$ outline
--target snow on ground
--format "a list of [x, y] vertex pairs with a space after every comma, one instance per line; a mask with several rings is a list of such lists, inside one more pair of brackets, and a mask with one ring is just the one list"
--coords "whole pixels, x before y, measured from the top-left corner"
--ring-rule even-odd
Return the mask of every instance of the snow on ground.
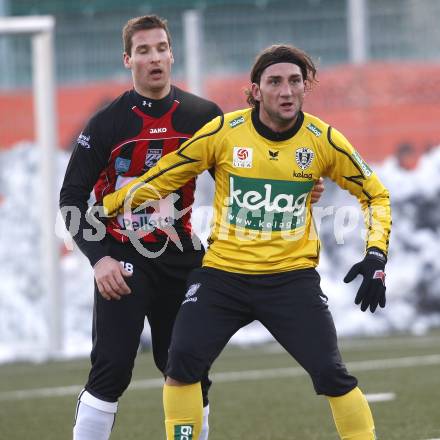
[[[395, 331], [407, 331], [422, 333], [433, 326], [440, 326], [440, 259], [435, 257], [440, 254], [439, 230], [440, 226], [440, 148], [436, 148], [422, 158], [415, 170], [401, 170], [393, 158], [373, 167], [389, 189], [392, 197], [393, 223], [389, 260], [387, 267], [387, 307], [373, 314], [363, 313], [353, 304], [356, 288], [360, 281], [346, 285], [341, 281], [351, 265], [361, 259], [363, 254], [362, 221], [356, 199], [327, 181], [325, 196], [314, 209], [323, 243], [319, 270], [322, 280], [322, 289], [327, 295], [339, 335], [378, 335]], [[38, 149], [31, 145], [24, 143], [0, 153], [0, 243], [0, 362], [23, 359], [42, 360], [47, 357], [49, 340], [47, 321], [50, 308], [41, 286], [40, 243], [38, 232], [39, 206], [38, 200], [43, 189], [38, 180]], [[92, 271], [85, 257], [75, 248], [61, 258], [61, 290], [63, 298], [64, 347], [60, 357], [87, 356], [91, 347], [92, 292]], [[199, 182], [199, 190], [194, 212], [193, 223], [203, 240], [207, 238], [212, 211], [209, 206], [213, 191], [209, 176], [204, 175]], [[259, 324], [254, 323], [234, 335], [232, 342], [240, 344], [252, 344], [267, 340], [271, 337]], [[56, 154], [59, 187], [69, 158], [66, 153], [60, 152]], [[62, 237], [64, 231], [57, 222], [57, 235]], [[148, 328], [143, 336], [148, 340]], [[60, 249], [63, 242], [60, 237]]]

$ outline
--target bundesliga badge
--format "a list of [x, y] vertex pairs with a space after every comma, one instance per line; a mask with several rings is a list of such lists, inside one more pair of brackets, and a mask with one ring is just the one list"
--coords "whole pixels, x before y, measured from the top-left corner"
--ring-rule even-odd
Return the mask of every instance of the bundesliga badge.
[[233, 167], [238, 168], [252, 168], [253, 148], [249, 147], [245, 147], [233, 146]]
[[301, 169], [303, 170], [307, 169], [310, 165], [314, 157], [314, 153], [311, 149], [304, 147], [303, 147], [296, 150], [295, 159], [296, 157], [296, 162]]

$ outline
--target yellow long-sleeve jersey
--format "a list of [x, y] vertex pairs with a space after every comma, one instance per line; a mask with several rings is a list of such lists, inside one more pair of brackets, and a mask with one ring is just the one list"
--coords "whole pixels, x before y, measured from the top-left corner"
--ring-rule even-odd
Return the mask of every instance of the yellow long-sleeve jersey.
[[214, 215], [208, 248], [203, 265], [231, 272], [254, 274], [273, 273], [312, 267], [318, 265], [320, 244], [313, 222], [310, 195], [314, 182], [321, 176], [327, 176], [359, 199], [364, 212], [367, 229], [366, 247], [376, 247], [387, 253], [391, 222], [389, 193], [374, 173], [342, 134], [318, 118], [306, 113], [300, 113], [294, 127], [286, 133], [276, 134], [261, 123], [255, 111], [244, 109], [215, 118], [200, 130], [178, 150], [165, 156], [145, 174], [118, 191], [105, 197], [103, 203], [109, 214], [114, 215], [120, 211], [126, 197], [132, 207], [140, 206], [145, 200], [155, 200], [172, 192], [204, 170], [215, 168], [215, 190]]

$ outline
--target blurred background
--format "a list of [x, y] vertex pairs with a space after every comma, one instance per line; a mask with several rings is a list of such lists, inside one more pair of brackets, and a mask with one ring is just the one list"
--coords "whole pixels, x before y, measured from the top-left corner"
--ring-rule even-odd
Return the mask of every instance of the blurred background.
[[[121, 30], [128, 18], [153, 13], [168, 19], [175, 61], [173, 68], [174, 83], [216, 101], [225, 112], [246, 106], [243, 90], [249, 83], [248, 76], [257, 52], [274, 43], [290, 43], [307, 51], [319, 65], [318, 83], [306, 98], [305, 109], [342, 131], [390, 188], [393, 212], [393, 225], [387, 274], [387, 307], [373, 315], [361, 312], [353, 303], [357, 285], [344, 285], [342, 279], [352, 264], [363, 257], [362, 223], [360, 211], [333, 208], [356, 206], [357, 201], [328, 182], [319, 208], [324, 217], [319, 225], [323, 248], [320, 266], [322, 281], [340, 336], [424, 333], [440, 325], [440, 217], [440, 53], [439, 2], [435, 0], [201, 0], [121, 1], [0, 0], [0, 282], [0, 363], [21, 360], [42, 360], [52, 357], [87, 356], [91, 347], [92, 288], [93, 276], [87, 260], [69, 240], [56, 210], [57, 198], [69, 155], [83, 126], [94, 112], [131, 86], [131, 73], [123, 68]], [[25, 29], [25, 25], [12, 32], [7, 19], [41, 15], [54, 17], [53, 37], [45, 40], [54, 53], [44, 51], [34, 36], [42, 35]], [[200, 180], [194, 222], [202, 237], [206, 237], [212, 184], [206, 177]], [[271, 338], [259, 325], [252, 324], [232, 338], [238, 344], [258, 343]], [[147, 348], [149, 337], [147, 325], [143, 343]], [[50, 80], [40, 79], [45, 72]]]

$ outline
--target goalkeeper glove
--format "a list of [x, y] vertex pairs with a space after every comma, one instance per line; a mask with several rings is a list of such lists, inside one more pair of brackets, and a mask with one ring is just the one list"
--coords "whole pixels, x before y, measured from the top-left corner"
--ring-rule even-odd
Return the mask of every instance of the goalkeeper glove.
[[386, 298], [385, 293], [386, 289], [385, 282], [385, 274], [384, 270], [387, 259], [384, 253], [378, 248], [373, 247], [368, 249], [363, 261], [357, 263], [352, 267], [344, 278], [344, 282], [348, 283], [355, 279], [359, 274], [363, 275], [363, 280], [355, 298], [355, 304], [361, 305], [361, 311], [366, 311], [369, 307], [371, 312], [374, 313], [378, 305], [383, 308], [386, 303]]

